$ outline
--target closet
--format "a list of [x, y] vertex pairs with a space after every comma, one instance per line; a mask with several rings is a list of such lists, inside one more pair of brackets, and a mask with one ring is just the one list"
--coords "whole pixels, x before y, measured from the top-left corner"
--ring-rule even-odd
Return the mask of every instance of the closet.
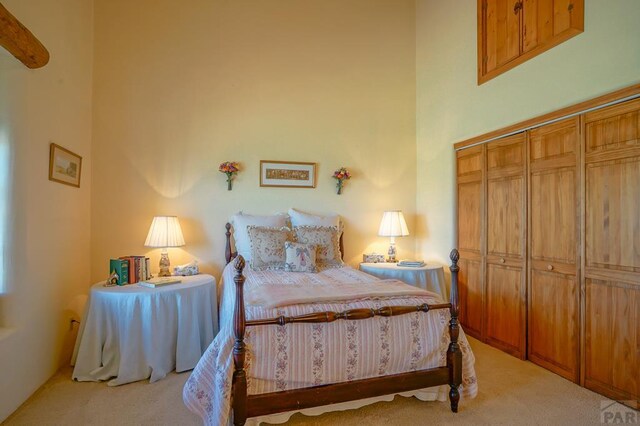
[[[551, 120], [547, 117], [538, 124], [525, 123], [519, 133], [511, 127], [507, 136], [491, 133], [489, 143], [456, 143], [458, 245], [461, 256], [460, 286], [461, 322], [466, 333], [521, 359], [527, 359], [568, 379], [616, 400], [637, 401], [640, 397], [640, 98], [612, 104], [613, 105], [591, 107], [587, 112]], [[640, 96], [640, 86], [636, 86], [635, 94]]]

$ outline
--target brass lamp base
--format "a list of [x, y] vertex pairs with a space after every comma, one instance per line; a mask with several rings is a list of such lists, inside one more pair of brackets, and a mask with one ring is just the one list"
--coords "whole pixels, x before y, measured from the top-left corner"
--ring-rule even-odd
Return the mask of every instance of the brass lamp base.
[[160, 270], [158, 274], [159, 277], [167, 277], [171, 276], [171, 273], [169, 269], [170, 265], [169, 257], [167, 251], [163, 251], [161, 254], [160, 263], [159, 261]]

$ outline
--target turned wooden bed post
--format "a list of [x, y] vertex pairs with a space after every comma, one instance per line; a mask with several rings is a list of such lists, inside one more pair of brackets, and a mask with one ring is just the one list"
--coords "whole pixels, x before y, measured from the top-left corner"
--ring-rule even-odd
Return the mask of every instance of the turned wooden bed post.
[[226, 230], [225, 235], [226, 236], [225, 255], [226, 262], [228, 265], [232, 259], [233, 253], [232, 255], [231, 244], [231, 238], [230, 240], [231, 234], [230, 230], [231, 228], [231, 224], [227, 222], [225, 226]]
[[246, 351], [244, 339], [246, 323], [245, 316], [243, 292], [243, 287], [245, 279], [242, 273], [245, 266], [245, 259], [239, 254], [235, 261], [234, 266], [236, 273], [234, 280], [236, 288], [236, 299], [233, 319], [235, 340], [233, 351], [234, 370], [232, 382], [232, 399], [233, 419], [234, 425], [244, 425], [247, 417], [247, 386], [246, 373], [244, 368]]
[[449, 370], [450, 399], [451, 409], [454, 413], [458, 411], [458, 404], [460, 397], [458, 389], [462, 381], [462, 354], [458, 344], [459, 330], [459, 325], [458, 318], [459, 312], [458, 279], [458, 274], [459, 268], [457, 263], [459, 259], [459, 252], [454, 248], [449, 255], [452, 262], [450, 269], [451, 273], [450, 316], [451, 316], [449, 325], [450, 341], [447, 353], [447, 366]]

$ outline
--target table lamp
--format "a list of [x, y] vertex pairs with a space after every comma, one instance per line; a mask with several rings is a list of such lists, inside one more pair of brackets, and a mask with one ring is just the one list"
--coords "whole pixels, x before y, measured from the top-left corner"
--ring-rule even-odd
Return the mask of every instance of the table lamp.
[[150, 227], [145, 243], [145, 247], [162, 248], [161, 257], [159, 264], [160, 268], [158, 276], [163, 277], [172, 276], [169, 269], [170, 263], [167, 248], [184, 246], [185, 242], [177, 216], [155, 216]]
[[384, 211], [378, 234], [379, 236], [390, 237], [390, 244], [388, 252], [388, 258], [387, 262], [391, 262], [393, 263], [397, 262], [396, 258], [395, 237], [409, 236], [408, 228], [402, 212], [398, 210], [393, 211]]

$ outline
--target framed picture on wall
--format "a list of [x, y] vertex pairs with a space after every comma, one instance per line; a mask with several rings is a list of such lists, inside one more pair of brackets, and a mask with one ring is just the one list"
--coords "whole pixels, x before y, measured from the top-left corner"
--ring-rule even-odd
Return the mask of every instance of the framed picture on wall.
[[76, 187], [80, 187], [82, 157], [54, 143], [50, 143], [49, 180]]
[[316, 184], [316, 163], [296, 162], [291, 162], [260, 160], [260, 187], [277, 187], [300, 188], [315, 188]]

